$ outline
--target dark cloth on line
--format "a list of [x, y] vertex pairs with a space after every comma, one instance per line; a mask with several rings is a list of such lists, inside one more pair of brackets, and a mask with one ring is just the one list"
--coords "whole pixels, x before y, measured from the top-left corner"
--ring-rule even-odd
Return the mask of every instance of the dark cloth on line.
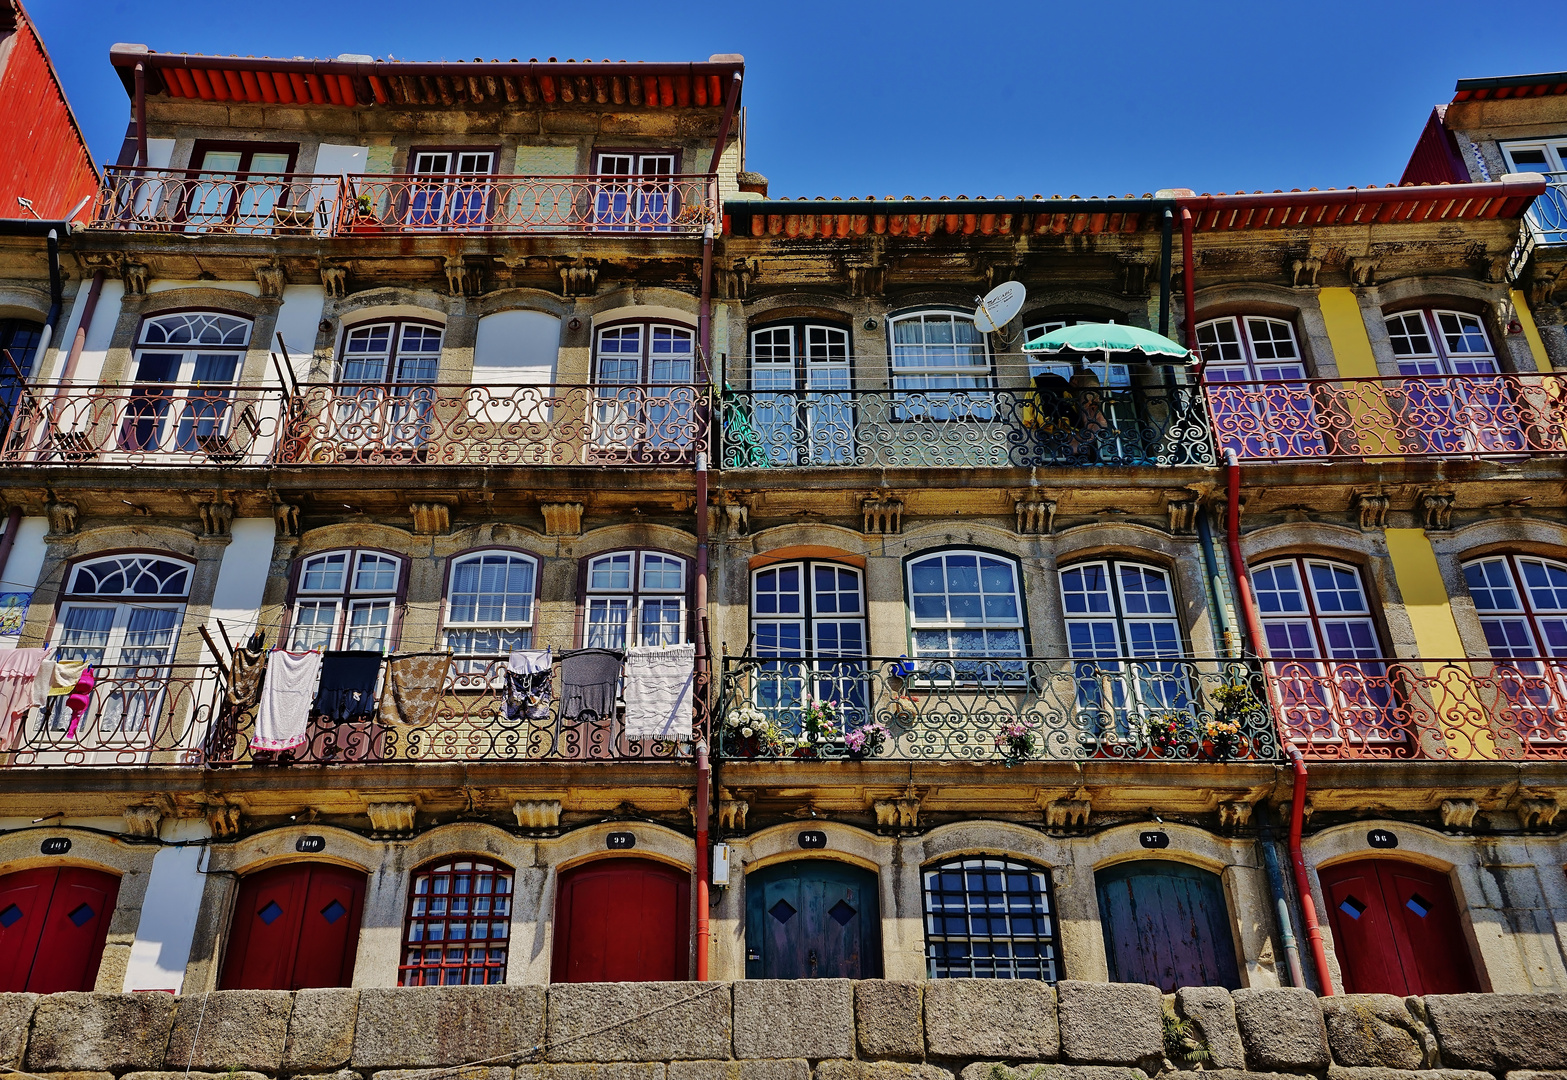
[[372, 717], [375, 709], [375, 691], [383, 655], [373, 651], [338, 651], [324, 653], [318, 691], [312, 712], [335, 723], [344, 723]]
[[562, 720], [573, 720], [584, 714], [604, 719], [612, 714], [620, 680], [623, 658], [620, 652], [601, 649], [584, 649], [563, 655], [561, 659], [561, 697], [560, 716]]
[[265, 672], [267, 654], [262, 643], [253, 648], [243, 647], [235, 650], [232, 656], [231, 677], [226, 693], [227, 702], [237, 709], [245, 709], [255, 705], [259, 701]]
[[505, 673], [505, 716], [512, 722], [548, 720], [550, 713], [553, 675], [550, 650], [523, 650], [514, 652], [509, 656]]

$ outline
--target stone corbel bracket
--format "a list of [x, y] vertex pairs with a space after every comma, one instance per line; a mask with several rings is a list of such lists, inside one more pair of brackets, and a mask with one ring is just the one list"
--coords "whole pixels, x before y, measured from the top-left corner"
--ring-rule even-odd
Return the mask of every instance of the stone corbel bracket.
[[516, 800], [512, 808], [519, 828], [535, 832], [554, 832], [559, 830], [562, 808], [560, 800]]
[[413, 802], [376, 802], [367, 804], [366, 812], [371, 824], [373, 838], [380, 839], [404, 837], [411, 835], [414, 831], [417, 808]]

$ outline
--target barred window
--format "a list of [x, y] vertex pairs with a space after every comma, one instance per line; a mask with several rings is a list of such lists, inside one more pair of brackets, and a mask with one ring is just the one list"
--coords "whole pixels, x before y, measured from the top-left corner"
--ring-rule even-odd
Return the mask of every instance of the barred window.
[[505, 981], [510, 924], [513, 871], [504, 864], [473, 860], [460, 860], [427, 866], [414, 873], [405, 923], [403, 962], [399, 968], [399, 985], [410, 986], [501, 984]]
[[1049, 871], [1023, 863], [997, 857], [978, 856], [958, 858], [927, 868], [924, 873], [924, 901], [928, 974], [929, 978], [975, 978], [1032, 979], [1055, 983], [1058, 978], [1058, 952]]

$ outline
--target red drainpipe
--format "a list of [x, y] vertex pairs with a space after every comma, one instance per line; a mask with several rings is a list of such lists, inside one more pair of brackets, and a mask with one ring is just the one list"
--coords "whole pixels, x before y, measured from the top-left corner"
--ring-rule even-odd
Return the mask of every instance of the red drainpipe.
[[[1336, 992], [1328, 966], [1320, 927], [1309, 883], [1302, 847], [1302, 832], [1308, 780], [1307, 769], [1303, 756], [1281, 729], [1278, 737], [1292, 760], [1294, 771], [1293, 798], [1289, 837], [1291, 861], [1302, 917], [1323, 996], [1334, 996]], [[1247, 630], [1257, 656], [1265, 663], [1268, 658], [1268, 650], [1250, 578], [1241, 551], [1239, 535], [1240, 485], [1240, 470], [1235, 450], [1225, 450], [1227, 489], [1226, 533], [1228, 551], [1236, 584], [1236, 589]]]

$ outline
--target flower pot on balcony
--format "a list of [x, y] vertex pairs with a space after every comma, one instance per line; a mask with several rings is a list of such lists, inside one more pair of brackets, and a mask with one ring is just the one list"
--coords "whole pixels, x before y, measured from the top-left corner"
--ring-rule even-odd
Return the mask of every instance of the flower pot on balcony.
[[349, 223], [348, 232], [355, 235], [376, 235], [383, 234], [387, 231], [385, 226], [379, 222], [367, 220], [357, 220]]

